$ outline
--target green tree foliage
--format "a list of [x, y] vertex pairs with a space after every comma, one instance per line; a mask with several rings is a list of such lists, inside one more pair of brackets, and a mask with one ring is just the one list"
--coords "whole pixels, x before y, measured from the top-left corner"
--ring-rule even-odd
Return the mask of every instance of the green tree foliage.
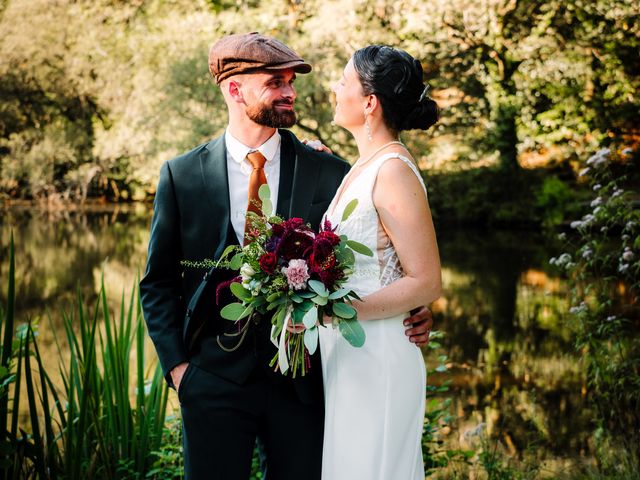
[[536, 0], [456, 0], [425, 2], [421, 0], [309, 0], [304, 2], [289, 0], [196, 0], [77, 1], [11, 0], [0, 3], [0, 191], [11, 196], [36, 197], [59, 195], [72, 198], [103, 194], [111, 198], [142, 197], [154, 186], [159, 165], [165, 160], [222, 132], [228, 118], [220, 93], [208, 74], [207, 53], [209, 44], [227, 33], [258, 31], [278, 37], [304, 55], [314, 66], [314, 72], [297, 79], [299, 123], [295, 130], [302, 136], [317, 137], [343, 156], [352, 160], [356, 148], [346, 132], [332, 124], [331, 88], [354, 50], [369, 43], [384, 43], [406, 49], [423, 62], [432, 94], [442, 107], [442, 121], [430, 133], [410, 132], [403, 136], [423, 167], [448, 170], [493, 165], [512, 173], [536, 161], [574, 162], [612, 138], [637, 139], [639, 74], [640, 13], [633, 0]]

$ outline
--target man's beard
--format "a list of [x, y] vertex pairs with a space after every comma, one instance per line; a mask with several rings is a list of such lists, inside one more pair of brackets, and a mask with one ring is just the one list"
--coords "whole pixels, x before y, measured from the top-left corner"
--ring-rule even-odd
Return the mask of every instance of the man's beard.
[[273, 104], [269, 105], [262, 103], [257, 103], [248, 107], [246, 111], [248, 117], [257, 124], [273, 128], [289, 128], [296, 124], [296, 113], [292, 110], [277, 110], [276, 107], [277, 103], [286, 104], [288, 102], [274, 102]]

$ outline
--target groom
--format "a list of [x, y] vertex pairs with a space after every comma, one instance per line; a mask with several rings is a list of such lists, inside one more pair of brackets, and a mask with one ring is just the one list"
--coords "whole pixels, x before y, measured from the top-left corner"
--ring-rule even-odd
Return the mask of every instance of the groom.
[[[225, 134], [162, 165], [155, 201], [146, 271], [140, 285], [144, 316], [168, 382], [177, 390], [183, 419], [185, 475], [187, 479], [247, 480], [256, 438], [260, 439], [267, 462], [268, 480], [320, 479], [323, 432], [323, 392], [319, 354], [313, 355], [310, 373], [294, 380], [273, 371], [267, 366], [276, 349], [269, 340], [270, 322], [265, 318], [239, 331], [237, 324], [220, 318], [219, 309], [231, 301], [218, 286], [234, 275], [230, 272], [182, 267], [181, 260], [217, 259], [228, 245], [243, 243], [247, 205], [257, 183], [268, 182], [276, 212], [284, 217], [300, 217], [316, 228], [350, 165], [336, 157], [305, 146], [287, 129], [296, 123], [294, 82], [296, 75], [309, 73], [312, 67], [288, 47], [274, 39], [254, 33], [224, 37], [210, 48], [209, 69], [223, 93], [230, 119]], [[406, 321], [408, 341], [425, 345], [431, 323], [429, 310], [424, 309]]]

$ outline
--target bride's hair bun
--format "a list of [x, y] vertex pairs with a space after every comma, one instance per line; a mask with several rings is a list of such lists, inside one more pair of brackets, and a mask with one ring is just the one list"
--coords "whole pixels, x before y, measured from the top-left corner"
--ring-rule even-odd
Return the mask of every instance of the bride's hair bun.
[[362, 84], [365, 95], [375, 94], [381, 103], [384, 122], [392, 130], [398, 132], [405, 130], [418, 129], [426, 130], [437, 122], [439, 115], [439, 110], [435, 101], [424, 94], [423, 71], [421, 63], [403, 50], [381, 45], [371, 45], [358, 50], [354, 53], [353, 60], [354, 67]]

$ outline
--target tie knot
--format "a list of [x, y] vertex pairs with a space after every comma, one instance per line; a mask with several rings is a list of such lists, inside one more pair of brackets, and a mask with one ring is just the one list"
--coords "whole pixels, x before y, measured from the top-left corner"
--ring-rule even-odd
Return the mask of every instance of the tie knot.
[[255, 152], [248, 153], [247, 156], [248, 161], [250, 162], [254, 170], [255, 169], [263, 169], [266, 162], [266, 158], [258, 151], [253, 151]]

